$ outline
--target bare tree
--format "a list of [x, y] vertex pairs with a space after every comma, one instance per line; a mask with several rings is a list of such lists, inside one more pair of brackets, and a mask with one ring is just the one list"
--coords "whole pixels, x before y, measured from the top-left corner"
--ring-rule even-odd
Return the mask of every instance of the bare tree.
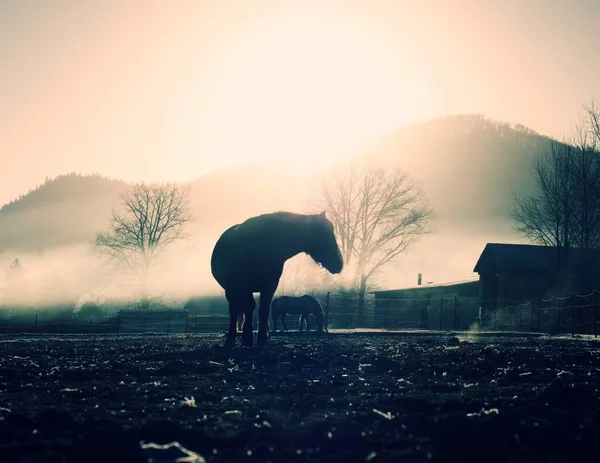
[[598, 127], [593, 124], [593, 119], [590, 115], [590, 120], [583, 123], [577, 129], [572, 143], [574, 147], [572, 164], [573, 200], [572, 207], [576, 226], [575, 231], [577, 246], [583, 250], [600, 247], [600, 154], [598, 150], [598, 139], [595, 131]]
[[[571, 264], [577, 264], [585, 273], [587, 250], [600, 247], [600, 157], [598, 151], [598, 116], [593, 105], [586, 108], [589, 116], [578, 127], [570, 144], [553, 140], [549, 142], [548, 149], [535, 160], [532, 176], [537, 188], [535, 193], [530, 195], [520, 195], [513, 193], [515, 203], [512, 215], [516, 223], [514, 229], [534, 243], [557, 247], [556, 266], [558, 272], [572, 271]], [[571, 248], [580, 248], [578, 263], [569, 257]]]
[[184, 232], [185, 226], [192, 218], [189, 207], [189, 200], [187, 192], [173, 185], [154, 184], [148, 185], [142, 183], [135, 185], [121, 197], [124, 213], [113, 211], [109, 233], [101, 232], [97, 234], [94, 246], [96, 250], [107, 257], [118, 266], [125, 268], [137, 275], [141, 281], [140, 295], [142, 308], [149, 308], [148, 288], [148, 276], [151, 269], [166, 247], [177, 241], [186, 237]]
[[591, 100], [593, 101], [588, 105], [584, 106], [585, 111], [587, 116], [586, 127], [590, 133], [594, 141], [594, 146], [597, 147], [597, 144], [600, 143], [600, 109], [595, 101]]
[[407, 249], [425, 234], [430, 231], [428, 226], [433, 216], [433, 210], [429, 206], [424, 194], [417, 184], [405, 173], [400, 170], [388, 172], [372, 164], [360, 165], [349, 164], [335, 170], [330, 176], [321, 179], [319, 191], [320, 205], [327, 210], [327, 215], [334, 224], [344, 260], [345, 267], [354, 268], [353, 283], [358, 288], [359, 298], [359, 306], [362, 311], [368, 281], [377, 272]]
[[515, 204], [512, 215], [516, 223], [515, 230], [534, 243], [557, 248], [557, 267], [561, 266], [562, 261], [575, 240], [572, 226], [574, 222], [574, 211], [572, 207], [572, 201], [574, 196], [573, 173], [573, 148], [566, 144], [551, 140], [546, 151], [535, 160], [532, 176], [537, 186], [537, 192], [532, 195], [521, 195], [513, 193]]

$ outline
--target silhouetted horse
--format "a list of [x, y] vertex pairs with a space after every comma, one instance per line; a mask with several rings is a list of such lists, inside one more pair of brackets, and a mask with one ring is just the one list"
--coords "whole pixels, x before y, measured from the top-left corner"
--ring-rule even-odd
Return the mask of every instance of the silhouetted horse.
[[268, 321], [271, 303], [282, 273], [285, 261], [302, 252], [309, 254], [315, 261], [332, 273], [341, 273], [343, 266], [343, 260], [335, 237], [333, 225], [326, 217], [325, 212], [314, 215], [305, 215], [286, 212], [277, 212], [251, 218], [240, 224], [231, 227], [222, 234], [216, 244], [211, 257], [211, 269], [214, 277], [224, 290], [229, 304], [230, 324], [225, 345], [232, 346], [235, 342], [237, 317], [239, 312], [245, 312], [242, 339], [242, 344], [251, 348], [253, 339], [252, 315], [255, 307], [253, 293], [260, 292], [259, 314], [258, 345], [265, 345], [268, 339]]
[[272, 325], [272, 330], [276, 331], [277, 320], [281, 319], [283, 330], [288, 330], [285, 321], [286, 314], [297, 315], [301, 315], [299, 326], [299, 331], [303, 331], [303, 324], [306, 324], [306, 329], [308, 332], [308, 316], [312, 313], [316, 320], [319, 332], [323, 330], [324, 320], [324, 312], [320, 303], [314, 297], [307, 295], [299, 297], [294, 297], [284, 296], [274, 299], [271, 307]]

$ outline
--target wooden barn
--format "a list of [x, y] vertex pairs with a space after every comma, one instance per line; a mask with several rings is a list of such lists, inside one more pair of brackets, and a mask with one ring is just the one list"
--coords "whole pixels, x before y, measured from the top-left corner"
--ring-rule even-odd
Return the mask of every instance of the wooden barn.
[[417, 285], [405, 288], [373, 292], [375, 299], [375, 316], [379, 324], [389, 328], [456, 329], [466, 329], [481, 317], [499, 308], [513, 306], [553, 297], [564, 298], [572, 294], [584, 295], [600, 289], [600, 250], [589, 250], [585, 252], [575, 248], [559, 255], [557, 247], [515, 244], [487, 243], [473, 270], [478, 276], [464, 280], [422, 285], [420, 273]]
[[570, 249], [567, 256], [562, 258], [563, 262], [559, 269], [557, 247], [513, 244], [487, 243], [473, 271], [480, 275], [480, 294], [483, 312], [494, 310], [499, 307], [555, 296], [562, 297], [573, 293], [584, 294], [600, 288], [600, 250], [582, 252], [578, 249]]
[[479, 314], [479, 277], [472, 277], [467, 279], [433, 284], [419, 285], [398, 289], [373, 292], [375, 299], [375, 313], [383, 320], [383, 324], [387, 327], [433, 329], [467, 329], [477, 318]]

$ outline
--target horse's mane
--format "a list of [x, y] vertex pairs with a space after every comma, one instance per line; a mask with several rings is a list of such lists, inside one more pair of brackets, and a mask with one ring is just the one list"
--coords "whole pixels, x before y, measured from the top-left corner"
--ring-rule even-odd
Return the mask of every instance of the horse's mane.
[[274, 212], [263, 214], [247, 219], [244, 223], [256, 221], [262, 221], [285, 222], [296, 221], [296, 220], [309, 218], [309, 214], [300, 214], [291, 212], [283, 211]]

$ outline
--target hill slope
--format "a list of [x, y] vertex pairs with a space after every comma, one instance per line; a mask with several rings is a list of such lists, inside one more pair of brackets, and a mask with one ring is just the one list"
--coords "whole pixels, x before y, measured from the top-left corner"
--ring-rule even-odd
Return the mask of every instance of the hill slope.
[[36, 251], [54, 247], [76, 244], [93, 239], [96, 231], [105, 227], [113, 207], [118, 204], [118, 195], [125, 191], [128, 185], [124, 181], [107, 179], [98, 175], [84, 176], [76, 174], [68, 174], [50, 180], [17, 200], [3, 206], [0, 210], [0, 250]]
[[390, 166], [403, 168], [420, 182], [440, 217], [458, 221], [471, 221], [491, 219], [509, 218], [512, 207], [512, 190], [531, 191], [533, 187], [530, 174], [532, 163], [537, 154], [546, 149], [549, 139], [519, 125], [512, 127], [508, 124], [491, 121], [480, 115], [462, 115], [445, 117], [397, 129], [364, 148], [363, 155], [375, 158]]
[[[356, 155], [379, 160], [389, 167], [401, 167], [421, 183], [438, 216], [437, 227], [439, 233], [426, 237], [393, 268], [394, 286], [398, 286], [408, 272], [411, 284], [417, 272], [424, 272], [426, 281], [460, 277], [468, 274], [487, 241], [517, 241], [511, 231], [510, 212], [512, 206], [511, 191], [532, 189], [530, 170], [534, 157], [546, 148], [548, 139], [522, 127], [495, 122], [476, 115], [446, 117], [400, 128], [363, 147]], [[66, 175], [51, 181], [0, 209], [0, 254], [5, 250], [28, 252], [90, 242], [97, 232], [107, 227], [112, 208], [119, 207], [118, 196], [128, 187], [125, 182], [94, 176]], [[191, 267], [195, 270], [201, 260], [204, 269], [212, 245], [224, 229], [253, 215], [278, 210], [309, 212], [314, 179], [304, 174], [287, 171], [277, 166], [244, 165], [222, 170], [202, 177], [188, 184], [192, 209], [196, 218], [190, 230], [198, 253]]]

